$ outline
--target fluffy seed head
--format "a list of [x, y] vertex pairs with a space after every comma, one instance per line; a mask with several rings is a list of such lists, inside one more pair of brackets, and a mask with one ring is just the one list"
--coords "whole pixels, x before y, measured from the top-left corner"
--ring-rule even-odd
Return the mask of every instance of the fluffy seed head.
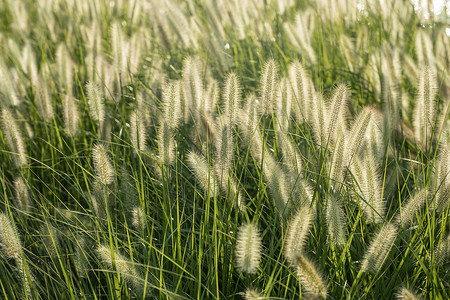
[[105, 117], [104, 100], [103, 94], [100, 87], [97, 83], [91, 81], [91, 82], [87, 83], [86, 87], [88, 104], [89, 104], [89, 111], [92, 119], [101, 123], [104, 119]]
[[261, 238], [257, 226], [252, 223], [248, 223], [241, 226], [238, 232], [236, 244], [236, 261], [238, 269], [243, 273], [247, 273], [252, 274], [256, 273], [259, 265], [261, 254]]
[[226, 176], [232, 165], [233, 156], [234, 152], [234, 142], [233, 138], [232, 129], [228, 125], [220, 126], [219, 133], [219, 137], [216, 141], [216, 152], [217, 150], [216, 159], [216, 166], [218, 169], [220, 174], [225, 173], [222, 175]]
[[136, 229], [137, 230], [141, 232], [145, 229], [146, 225], [146, 221], [145, 214], [141, 207], [139, 205], [132, 210], [132, 223], [133, 225]]
[[202, 63], [199, 57], [187, 57], [183, 62], [183, 87], [184, 97], [187, 103], [189, 103], [188, 108], [192, 110], [192, 111], [196, 111], [200, 106], [204, 96], [203, 80], [201, 72], [201, 68]]
[[396, 239], [397, 235], [397, 231], [396, 226], [390, 223], [386, 223], [381, 229], [374, 238], [371, 244], [367, 250], [363, 259], [362, 263], [361, 272], [370, 272], [374, 274], [378, 273], [382, 265], [386, 259]]
[[377, 223], [381, 222], [384, 215], [384, 202], [382, 198], [382, 184], [378, 169], [379, 167], [372, 152], [368, 152], [362, 160], [358, 156], [353, 162], [351, 168], [355, 183], [356, 190], [361, 193], [360, 204], [361, 208], [367, 218], [367, 223]]
[[450, 234], [447, 234], [447, 235], [438, 245], [435, 250], [433, 256], [434, 254], [435, 261], [437, 265], [443, 265], [446, 261], [447, 263], [450, 256]]
[[18, 260], [20, 259], [21, 252], [22, 248], [21, 249], [21, 244], [16, 228], [12, 220], [4, 213], [0, 213], [0, 240], [2, 247], [3, 252], [6, 257]]
[[162, 163], [168, 165], [174, 163], [176, 158], [175, 153], [175, 144], [174, 137], [169, 125], [164, 120], [161, 124], [158, 131], [158, 142], [160, 159]]
[[248, 288], [245, 292], [244, 295], [244, 299], [247, 300], [262, 300], [267, 299], [266, 297], [262, 296], [260, 292], [257, 290], [252, 288]]
[[305, 119], [306, 120], [309, 113], [308, 104], [310, 100], [310, 88], [308, 80], [308, 76], [305, 70], [299, 61], [295, 60], [289, 67], [289, 80], [292, 87], [293, 93], [293, 105], [295, 112], [296, 117], [298, 122], [302, 124]]
[[352, 160], [358, 151], [366, 135], [367, 129], [370, 123], [372, 116], [372, 110], [366, 106], [358, 116], [354, 124], [353, 125], [351, 130], [346, 137], [348, 140], [348, 146], [346, 150], [345, 157], [349, 163]]
[[14, 181], [15, 197], [15, 202], [16, 206], [21, 212], [26, 214], [30, 212], [31, 209], [30, 204], [30, 199], [28, 189], [25, 182], [23, 178], [23, 177], [18, 176]]
[[50, 257], [56, 257], [58, 253], [57, 251], [58, 251], [59, 246], [58, 237], [56, 229], [52, 225], [47, 223], [48, 224], [43, 224], [40, 228], [41, 237], [46, 250]]
[[277, 132], [279, 139], [281, 151], [283, 155], [283, 159], [284, 163], [288, 170], [295, 174], [300, 175], [302, 170], [302, 162], [300, 154], [294, 144], [293, 140], [289, 135], [282, 131]]
[[303, 253], [303, 249], [307, 241], [308, 236], [310, 228], [315, 216], [312, 209], [306, 205], [297, 211], [289, 223], [286, 237], [285, 246], [285, 254], [288, 261], [292, 264], [296, 264], [296, 259], [298, 255]]
[[340, 185], [344, 183], [345, 175], [346, 168], [347, 164], [345, 157], [346, 145], [344, 136], [340, 136], [337, 140], [336, 145], [332, 154], [330, 176], [331, 185], [337, 190]]
[[114, 60], [114, 65], [117, 71], [121, 73], [125, 72], [127, 67], [127, 59], [126, 55], [127, 53], [126, 49], [126, 45], [123, 31], [120, 24], [118, 22], [114, 22], [111, 27], [110, 33], [111, 37], [111, 44], [112, 52]]
[[338, 200], [333, 195], [329, 195], [327, 200], [327, 204], [326, 217], [328, 231], [331, 242], [336, 245], [345, 245], [345, 240], [346, 233], [345, 224], [346, 226], [344, 212]]
[[[425, 143], [432, 134], [435, 122], [436, 104], [435, 98], [438, 86], [437, 85], [436, 75], [429, 67], [425, 67], [422, 71], [419, 80], [417, 97], [413, 115], [415, 136], [419, 144]], [[431, 145], [427, 145], [428, 149]]]
[[194, 152], [190, 152], [187, 156], [187, 160], [189, 165], [192, 169], [196, 178], [201, 184], [205, 192], [209, 192], [211, 197], [218, 191], [218, 187], [215, 179], [213, 169], [209, 164], [204, 157]]
[[396, 219], [397, 223], [404, 227], [409, 225], [409, 224], [413, 219], [418, 211], [422, 208], [425, 202], [427, 197], [428, 191], [427, 189], [423, 189], [417, 192], [416, 192], [414, 196], [413, 197], [409, 199], [408, 203], [404, 206], [399, 214]]
[[2, 123], [6, 141], [12, 156], [13, 161], [16, 167], [22, 167], [27, 165], [28, 161], [26, 156], [25, 147], [20, 130], [16, 123], [12, 113], [8, 109], [4, 108], [2, 112]]
[[241, 99], [241, 90], [239, 77], [235, 73], [231, 73], [226, 76], [225, 83], [223, 94], [224, 111], [225, 121], [227, 125], [232, 126], [236, 123], [237, 117], [237, 113]]
[[39, 112], [41, 116], [45, 121], [49, 121], [54, 117], [54, 113], [51, 94], [50, 95], [48, 84], [41, 76], [35, 86], [36, 92], [36, 101]]
[[276, 90], [278, 73], [278, 68], [275, 60], [271, 59], [265, 63], [262, 72], [260, 85], [262, 102], [263, 104], [263, 111], [265, 114], [269, 114], [273, 112], [276, 96]]
[[414, 292], [409, 289], [402, 287], [395, 295], [396, 299], [399, 300], [418, 300], [421, 299], [417, 296], [416, 296]]
[[97, 249], [97, 254], [100, 260], [105, 264], [111, 269], [115, 269], [119, 275], [123, 277], [127, 282], [129, 284], [133, 287], [136, 294], [142, 297], [145, 280], [140, 273], [132, 261], [131, 261], [114, 249], [113, 251], [108, 247], [103, 245], [99, 245]]
[[75, 267], [80, 277], [85, 278], [88, 276], [89, 266], [89, 262], [87, 257], [86, 248], [86, 242], [84, 238], [79, 237], [77, 240], [79, 244], [76, 246], [75, 259]]
[[73, 136], [77, 134], [79, 126], [79, 112], [78, 107], [74, 99], [68, 95], [64, 95], [63, 99], [64, 119], [64, 125], [66, 130], [69, 135]]
[[96, 172], [97, 178], [101, 184], [106, 185], [112, 184], [114, 181], [114, 170], [111, 163], [105, 148], [103, 144], [98, 144], [93, 147], [92, 154], [94, 166]]
[[308, 295], [315, 299], [325, 299], [327, 295], [326, 283], [323, 278], [311, 262], [305, 256], [301, 254], [297, 254], [295, 258], [295, 264], [299, 278], [300, 282], [305, 289], [307, 295]]
[[287, 131], [289, 126], [289, 122], [291, 117], [291, 110], [293, 94], [291, 85], [288, 78], [282, 78], [279, 83], [277, 89], [277, 107], [278, 125], [282, 128], [280, 129]]
[[181, 98], [180, 81], [172, 81], [165, 85], [163, 89], [163, 94], [162, 96], [165, 109], [164, 112], [165, 121], [166, 121], [170, 129], [173, 130], [178, 127], [179, 123], [182, 118], [181, 103]]
[[141, 151], [145, 149], [146, 137], [146, 128], [144, 123], [144, 119], [141, 113], [137, 111], [136, 111], [131, 114], [130, 119], [130, 135], [134, 151], [135, 150]]
[[343, 83], [335, 88], [332, 96], [331, 103], [329, 104], [327, 116], [326, 121], [327, 125], [326, 127], [327, 141], [332, 144], [336, 141], [338, 136], [345, 134], [346, 130], [346, 125], [345, 123], [347, 118], [346, 114], [347, 110], [348, 94], [348, 88]]

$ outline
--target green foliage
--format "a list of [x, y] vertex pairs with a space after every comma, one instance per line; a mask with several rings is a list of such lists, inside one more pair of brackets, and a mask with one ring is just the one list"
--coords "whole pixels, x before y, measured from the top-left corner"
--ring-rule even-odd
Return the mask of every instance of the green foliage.
[[423, 10], [416, 10], [409, 1], [362, 1], [338, 0], [299, 1], [289, 0], [246, 1], [238, 0], [54, 1], [0, 0], [0, 253], [0, 299], [222, 299], [290, 299], [317, 298], [342, 299], [449, 299], [450, 154], [450, 45], [444, 14], [425, 17]]

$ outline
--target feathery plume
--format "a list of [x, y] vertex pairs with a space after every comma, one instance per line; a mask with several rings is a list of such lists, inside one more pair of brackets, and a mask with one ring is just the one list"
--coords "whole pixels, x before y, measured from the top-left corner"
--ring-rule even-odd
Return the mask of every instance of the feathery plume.
[[86, 246], [86, 242], [85, 238], [80, 237], [75, 240], [78, 242], [78, 246], [76, 247], [75, 258], [75, 267], [78, 273], [78, 275], [82, 278], [86, 278], [88, 275], [89, 267], [89, 263], [87, 255]]
[[96, 176], [99, 182], [105, 186], [112, 184], [114, 181], [114, 169], [107, 154], [105, 147], [101, 144], [98, 144], [93, 147], [92, 155], [94, 166], [96, 172]]
[[293, 91], [294, 100], [294, 104], [293, 104], [296, 117], [298, 122], [302, 123], [308, 118], [309, 110], [309, 103], [311, 95], [310, 90], [310, 84], [308, 80], [308, 76], [305, 70], [299, 61], [295, 60], [294, 62], [289, 65], [289, 78]]
[[140, 112], [136, 111], [131, 114], [130, 119], [130, 135], [132, 143], [133, 149], [136, 151], [142, 151], [145, 149], [146, 133], [146, 128], [144, 123], [144, 119]]
[[183, 66], [182, 70], [183, 74], [183, 87], [184, 97], [187, 104], [187, 108], [193, 110], [191, 111], [196, 111], [200, 106], [204, 96], [203, 80], [201, 72], [201, 61], [199, 57], [187, 57], [183, 62]]
[[206, 90], [204, 100], [201, 107], [200, 106], [200, 111], [204, 114], [212, 115], [216, 108], [219, 97], [219, 85], [217, 81], [213, 79], [210, 79], [209, 83]]
[[248, 224], [241, 225], [238, 232], [236, 243], [236, 261], [238, 269], [243, 273], [255, 274], [257, 271], [261, 255], [261, 238], [257, 226], [252, 223], [246, 223]]
[[402, 208], [396, 219], [396, 221], [399, 225], [404, 227], [409, 225], [409, 223], [413, 221], [413, 219], [418, 211], [422, 208], [425, 202], [427, 197], [428, 191], [426, 188], [423, 189], [415, 193], [415, 195], [411, 198], [409, 200], [405, 207]]
[[194, 152], [190, 152], [187, 156], [187, 160], [189, 165], [192, 169], [196, 178], [201, 184], [205, 192], [210, 192], [210, 197], [213, 197], [216, 192], [218, 191], [218, 187], [216, 182], [212, 168], [209, 164], [204, 157]]
[[260, 291], [257, 290], [252, 288], [248, 288], [245, 292], [244, 295], [244, 299], [247, 300], [262, 300], [267, 299], [267, 298], [261, 295]]
[[417, 296], [416, 296], [414, 292], [409, 289], [403, 287], [395, 294], [396, 300], [418, 300], [421, 299]]
[[28, 189], [24, 180], [23, 177], [19, 176], [14, 180], [15, 198], [15, 202], [17, 209], [21, 212], [25, 214], [29, 213], [31, 210], [30, 198]]
[[306, 294], [310, 296], [315, 299], [325, 299], [327, 295], [326, 283], [315, 267], [313, 265], [305, 256], [301, 254], [297, 254], [295, 257], [295, 264], [299, 278], [300, 282], [305, 289]]
[[327, 122], [326, 133], [326, 140], [333, 144], [337, 139], [338, 136], [345, 134], [346, 130], [346, 116], [348, 97], [348, 89], [346, 85], [342, 84], [335, 88], [332, 97], [331, 102], [327, 108], [329, 112], [327, 115], [326, 124]]
[[[425, 67], [422, 71], [420, 75], [418, 87], [418, 93], [413, 114], [414, 127], [414, 131], [417, 141], [421, 144], [429, 140], [435, 124], [436, 103], [435, 98], [438, 86], [437, 85], [436, 75], [429, 67]], [[431, 145], [427, 145], [428, 149]]]
[[173, 130], [178, 127], [179, 123], [182, 118], [181, 103], [181, 98], [180, 81], [172, 81], [164, 86], [162, 96], [165, 109], [164, 108], [164, 113], [165, 121], [171, 130]]
[[118, 274], [124, 278], [128, 284], [129, 284], [134, 288], [134, 292], [139, 296], [143, 295], [145, 283], [145, 279], [144, 279], [136, 267], [134, 262], [131, 261], [121, 254], [116, 250], [111, 251], [110, 247], [99, 245], [97, 249], [97, 254], [101, 261], [105, 264], [111, 269], [115, 268]]
[[374, 274], [378, 273], [389, 253], [391, 248], [396, 240], [397, 234], [397, 230], [395, 225], [390, 223], [386, 223], [380, 230], [374, 238], [368, 249], [367, 249], [362, 262], [361, 272], [370, 272]]
[[434, 187], [436, 191], [436, 208], [438, 212], [442, 212], [450, 203], [450, 138], [450, 127], [446, 127], [442, 132], [439, 146], [439, 154], [437, 158], [436, 165], [436, 171], [437, 175], [434, 183]]
[[79, 125], [79, 112], [78, 107], [74, 99], [68, 95], [64, 95], [63, 98], [64, 122], [65, 128], [68, 134], [72, 136], [76, 135], [78, 131]]
[[365, 107], [361, 113], [358, 116], [355, 122], [352, 127], [351, 131], [347, 134], [348, 140], [345, 157], [349, 163], [352, 159], [354, 159], [366, 135], [367, 129], [370, 123], [372, 116], [372, 111], [369, 107]]
[[236, 123], [237, 117], [237, 112], [240, 104], [241, 98], [241, 90], [239, 77], [234, 73], [229, 73], [225, 80], [225, 84], [223, 93], [224, 113], [224, 117], [226, 125], [232, 126]]
[[442, 265], [447, 261], [448, 263], [448, 259], [450, 256], [450, 234], [447, 234], [447, 235], [438, 245], [435, 249], [433, 254], [435, 259], [436, 265]]
[[92, 82], [86, 83], [87, 98], [89, 106], [89, 112], [91, 116], [92, 119], [101, 123], [103, 122], [105, 118], [104, 99], [103, 94], [100, 87], [97, 83], [90, 81]]
[[27, 265], [23, 259], [22, 261], [22, 248], [20, 238], [13, 220], [9, 218], [9, 216], [4, 213], [0, 213], [0, 243], [2, 250], [3, 254], [10, 259], [14, 259], [19, 273], [18, 275], [24, 283], [24, 287], [26, 290], [27, 295], [31, 295], [30, 285], [29, 283], [31, 275], [27, 269]]
[[280, 148], [283, 156], [283, 160], [285, 165], [289, 171], [297, 175], [301, 175], [302, 167], [302, 163], [301, 156], [294, 144], [292, 140], [288, 134], [282, 131], [277, 131], [278, 139], [279, 137]]
[[296, 259], [298, 255], [303, 253], [303, 249], [306, 243], [310, 228], [315, 216], [313, 209], [306, 205], [297, 211], [290, 221], [288, 226], [284, 249], [285, 249], [285, 255], [289, 263], [294, 264], [296, 263]]
[[278, 77], [278, 68], [276, 63], [274, 59], [269, 59], [265, 64], [262, 71], [260, 86], [261, 92], [261, 96], [263, 107], [263, 113], [268, 114], [272, 113], [274, 108], [276, 89]]
[[60, 43], [56, 51], [56, 62], [58, 73], [59, 83], [60, 89], [65, 91], [68, 95], [72, 95], [73, 85], [73, 64], [70, 58], [69, 51], [68, 53], [67, 47], [64, 43]]
[[277, 117], [278, 115], [277, 123], [281, 129], [287, 131], [288, 129], [291, 116], [292, 94], [292, 88], [288, 79], [284, 77], [280, 81], [277, 87]]
[[346, 226], [344, 212], [338, 200], [332, 195], [328, 195], [327, 199], [327, 203], [326, 218], [328, 231], [330, 238], [331, 242], [336, 245], [345, 245], [345, 240], [346, 233], [345, 224]]
[[6, 141], [12, 156], [13, 161], [15, 166], [19, 168], [25, 166], [28, 162], [23, 139], [19, 128], [16, 123], [12, 113], [5, 107], [2, 112], [2, 123]]
[[[227, 176], [228, 172], [232, 165], [233, 156], [234, 152], [234, 142], [233, 137], [232, 130], [229, 125], [220, 126], [219, 133], [219, 139], [216, 140], [216, 167], [218, 168], [219, 174], [223, 174], [223, 176]], [[222, 175], [219, 177], [222, 178]]]
[[43, 243], [46, 250], [50, 257], [55, 257], [58, 255], [58, 251], [59, 245], [57, 233], [55, 227], [48, 223], [47, 223], [40, 226], [40, 230]]
[[140, 232], [141, 232], [145, 229], [146, 225], [146, 219], [145, 214], [141, 207], [139, 205], [132, 210], [132, 223], [135, 228]]
[[309, 115], [308, 120], [311, 124], [313, 134], [316, 140], [320, 144], [325, 144], [327, 139], [326, 135], [325, 118], [326, 118], [325, 113], [325, 104], [323, 100], [323, 95], [318, 92], [313, 92], [311, 98], [309, 109]]
[[255, 95], [256, 94], [251, 94], [246, 97], [246, 102], [243, 108], [239, 110], [238, 117], [239, 125], [244, 134], [246, 139], [249, 139], [245, 142], [249, 143], [251, 139], [258, 127], [259, 121], [259, 116], [260, 104]]
[[111, 26], [110, 32], [111, 40], [111, 46], [114, 62], [114, 66], [118, 73], [121, 74], [125, 72], [127, 67], [127, 61], [126, 54], [127, 56], [126, 45], [123, 31], [120, 24], [118, 22], [114, 22]]
[[48, 85], [46, 81], [41, 77], [40, 76], [35, 86], [36, 94], [35, 94], [37, 106], [40, 114], [42, 118], [46, 121], [47, 121], [51, 120], [54, 116], [54, 112], [52, 102], [52, 98], [50, 94]]
[[169, 126], [164, 119], [161, 124], [158, 131], [158, 143], [160, 159], [162, 164], [168, 165], [174, 163], [176, 159], [175, 150], [175, 144], [174, 137], [172, 131]]
[[331, 186], [332, 186], [336, 189], [342, 184], [344, 183], [345, 175], [346, 168], [347, 164], [345, 157], [346, 145], [344, 136], [339, 136], [337, 140], [336, 145], [332, 154], [331, 166], [330, 173], [329, 177], [331, 182]]
[[21, 254], [22, 248], [19, 236], [17, 230], [13, 221], [4, 213], [0, 213], [0, 240], [2, 247], [3, 252], [6, 257], [17, 260], [17, 261], [21, 261]]
[[356, 189], [361, 192], [362, 198], [360, 201], [361, 208], [366, 216], [368, 223], [377, 223], [381, 222], [384, 215], [384, 205], [382, 197], [382, 186], [380, 176], [378, 172], [379, 167], [372, 153], [368, 152], [366, 156], [362, 159], [358, 157], [354, 160], [351, 168], [355, 181]]

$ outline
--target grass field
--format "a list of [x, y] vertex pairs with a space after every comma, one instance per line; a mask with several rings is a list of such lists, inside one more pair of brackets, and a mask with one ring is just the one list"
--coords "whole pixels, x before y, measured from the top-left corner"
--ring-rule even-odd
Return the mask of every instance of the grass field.
[[0, 299], [442, 299], [450, 299], [450, 75], [450, 19], [426, 6], [413, 6], [410, 1], [344, 0], [295, 1], [291, 0], [166, 0], [77, 0], [0, 0]]

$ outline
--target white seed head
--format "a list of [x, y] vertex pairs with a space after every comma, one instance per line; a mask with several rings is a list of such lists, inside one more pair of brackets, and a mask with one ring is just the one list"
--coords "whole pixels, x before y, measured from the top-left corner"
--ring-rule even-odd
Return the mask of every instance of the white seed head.
[[242, 272], [245, 273], [253, 274], [257, 272], [261, 256], [261, 238], [257, 226], [252, 223], [250, 223], [240, 226], [237, 237], [236, 246], [236, 261], [238, 269]]
[[213, 169], [202, 155], [200, 155], [194, 152], [190, 152], [187, 156], [188, 165], [191, 167], [194, 172], [195, 177], [199, 181], [202, 186], [204, 191], [209, 193], [212, 198], [219, 190], [215, 178], [214, 174]]
[[396, 239], [397, 235], [397, 231], [396, 226], [390, 223], [386, 223], [381, 229], [374, 238], [369, 247], [366, 251], [362, 263], [361, 272], [369, 272], [374, 274], [378, 273], [383, 264], [387, 257]]
[[226, 125], [233, 126], [236, 122], [237, 118], [237, 114], [241, 99], [241, 89], [239, 77], [235, 73], [231, 73], [226, 76], [225, 83], [223, 94], [224, 111], [223, 112]]
[[305, 256], [301, 254], [296, 254], [294, 263], [296, 267], [300, 282], [305, 289], [306, 294], [311, 297], [315, 299], [325, 299], [327, 295], [327, 291], [326, 284], [322, 276], [310, 261]]
[[0, 213], [0, 240], [3, 252], [6, 257], [11, 258], [17, 260], [21, 260], [21, 251], [22, 251], [20, 239], [15, 226], [12, 220], [4, 213]]
[[315, 215], [313, 211], [310, 207], [305, 205], [297, 211], [290, 221], [288, 226], [284, 249], [286, 257], [289, 263], [294, 264], [296, 263], [296, 259], [298, 255], [303, 253], [305, 244], [306, 244], [310, 228], [311, 225], [315, 217]]
[[162, 163], [168, 165], [174, 163], [176, 159], [175, 150], [175, 145], [174, 136], [170, 128], [165, 119], [161, 124], [159, 128], [158, 135], [158, 142], [160, 159]]
[[93, 147], [92, 156], [96, 173], [97, 178], [100, 183], [106, 186], [114, 182], [114, 168], [113, 168], [105, 148], [102, 144], [98, 144]]
[[136, 151], [142, 151], [145, 149], [146, 143], [146, 127], [144, 123], [144, 119], [141, 113], [141, 112], [136, 111], [131, 114], [130, 119], [130, 135], [132, 143], [133, 149]]
[[92, 119], [101, 123], [105, 118], [104, 97], [100, 87], [97, 83], [91, 81], [91, 82], [87, 83], [86, 87], [88, 104], [89, 104], [89, 112], [91, 116]]
[[64, 95], [63, 99], [64, 121], [65, 128], [68, 134], [72, 136], [76, 135], [78, 131], [79, 127], [79, 112], [77, 104], [75, 100], [71, 97], [67, 95]]
[[420, 298], [411, 290], [404, 287], [403, 287], [395, 294], [396, 300], [419, 300]]
[[26, 156], [25, 145], [21, 133], [17, 125], [13, 115], [8, 109], [4, 108], [2, 111], [2, 123], [6, 141], [12, 156], [13, 161], [16, 167], [22, 167], [28, 164], [27, 155]]
[[23, 177], [19, 176], [14, 180], [15, 198], [15, 203], [17, 207], [21, 212], [26, 214], [30, 212], [31, 211], [30, 198], [28, 189], [24, 180]]
[[275, 60], [271, 59], [265, 63], [262, 72], [260, 86], [261, 91], [261, 95], [263, 107], [263, 113], [268, 114], [272, 113], [275, 105], [276, 97], [276, 89], [278, 78], [278, 68]]

